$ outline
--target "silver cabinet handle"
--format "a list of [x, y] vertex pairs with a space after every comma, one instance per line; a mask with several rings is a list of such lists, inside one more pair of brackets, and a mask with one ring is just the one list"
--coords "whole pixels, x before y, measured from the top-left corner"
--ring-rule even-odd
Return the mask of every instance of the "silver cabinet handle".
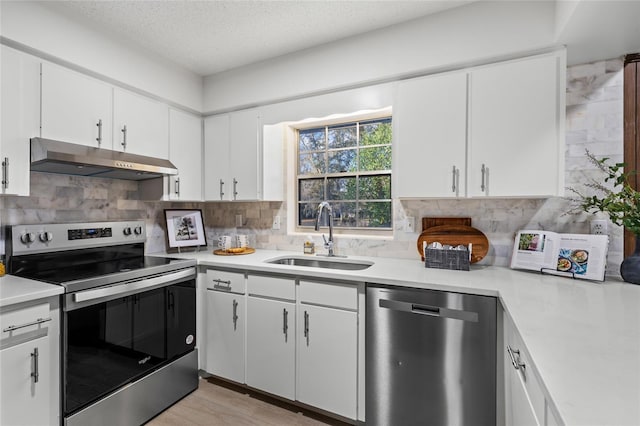
[[286, 308], [283, 308], [283, 333], [285, 336], [285, 341], [287, 340], [288, 330], [288, 312]]
[[418, 304], [385, 299], [379, 299], [379, 305], [380, 307], [392, 310], [410, 313], [443, 318], [460, 320], [474, 322], [478, 322], [478, 313], [427, 305]]
[[487, 170], [485, 164], [483, 163], [481, 167], [481, 191], [484, 192], [485, 192], [486, 186], [486, 172]]
[[47, 318], [39, 318], [34, 321], [27, 323], [19, 325], [11, 325], [3, 329], [3, 332], [10, 332], [23, 328], [35, 325], [38, 325], [47, 322], [52, 321], [51, 317]]
[[33, 369], [31, 375], [34, 379], [34, 383], [38, 383], [39, 379], [39, 352], [37, 347], [36, 346], [31, 354], [31, 356], [33, 360]]
[[[525, 369], [526, 367], [525, 363], [521, 362], [520, 357], [520, 350], [514, 349], [507, 345], [507, 351], [510, 357], [513, 366], [516, 370]], [[518, 359], [516, 361], [515, 355], [517, 355]]]
[[2, 186], [4, 189], [8, 189], [9, 182], [8, 178], [9, 166], [9, 158], [5, 157], [2, 163]]
[[128, 126], [124, 125], [121, 131], [123, 134], [123, 140], [121, 144], [126, 151], [127, 143], [127, 127]]
[[307, 311], [304, 311], [304, 336], [307, 340], [307, 346], [309, 343], [309, 315]]
[[219, 181], [220, 188], [219, 193], [220, 191], [220, 199], [223, 200], [224, 193], [223, 188], [224, 190], [224, 182], [221, 178]]
[[455, 193], [456, 191], [456, 167], [457, 166], [453, 165], [452, 172], [452, 192]]
[[180, 179], [178, 176], [175, 180], [175, 194], [179, 196], [180, 194]]
[[238, 303], [234, 298], [233, 303], [233, 314], [232, 318], [234, 327], [234, 331], [236, 331], [237, 327], [237, 322], [238, 318], [237, 311]]
[[96, 125], [98, 128], [98, 135], [96, 139], [97, 143], [98, 141], [98, 146], [102, 145], [101, 144], [102, 138], [102, 128], [103, 124], [101, 119], [99, 119]]
[[214, 289], [229, 290], [231, 290], [231, 280], [229, 280], [213, 279], [214, 287]]
[[233, 192], [234, 202], [236, 199], [238, 194], [237, 190], [237, 186], [238, 182], [234, 177], [233, 180]]

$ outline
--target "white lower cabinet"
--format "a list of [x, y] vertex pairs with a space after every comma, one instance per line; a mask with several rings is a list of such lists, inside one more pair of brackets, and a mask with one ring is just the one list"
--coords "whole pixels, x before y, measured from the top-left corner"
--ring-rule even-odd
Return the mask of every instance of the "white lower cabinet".
[[2, 376], [0, 383], [0, 425], [42, 425], [59, 423], [59, 394], [59, 315], [57, 299], [52, 298], [50, 302], [44, 301], [29, 302], [4, 308], [0, 312], [0, 322], [2, 330], [2, 336], [0, 340], [0, 369]]
[[295, 279], [289, 278], [253, 275], [249, 274], [247, 278], [247, 338], [246, 381], [247, 385], [291, 400], [295, 399], [295, 343], [296, 333], [295, 320], [296, 316], [295, 312]]
[[291, 400], [295, 399], [295, 303], [249, 296], [247, 305], [247, 358], [246, 373], [247, 385]]
[[357, 414], [357, 313], [333, 308], [301, 304], [298, 316], [299, 329], [298, 334], [298, 377], [297, 400], [309, 405], [350, 418], [355, 419]]
[[244, 383], [245, 373], [244, 357], [245, 351], [245, 323], [246, 305], [244, 295], [207, 290], [207, 314], [209, 318], [207, 326], [206, 345], [206, 365], [209, 372], [215, 375], [240, 383]]
[[364, 284], [309, 281], [293, 277], [247, 274], [232, 272], [209, 269], [206, 274], [207, 309], [206, 318], [206, 357], [205, 370], [217, 376], [275, 395], [351, 419], [358, 419], [359, 362], [363, 361], [358, 339], [362, 332], [358, 318], [359, 299], [364, 293]]
[[357, 417], [358, 376], [358, 285], [354, 283], [337, 283], [300, 280], [298, 291], [299, 306], [298, 321], [299, 326], [297, 342], [298, 356], [297, 387], [297, 400], [306, 404], [353, 419]]
[[[49, 388], [51, 372], [48, 364], [49, 356], [49, 346], [48, 335], [34, 340], [4, 349], [0, 353], [0, 369], [3, 373], [1, 382], [2, 408], [0, 418], [0, 424], [7, 425], [44, 425], [49, 423], [49, 411], [45, 408], [51, 405]], [[37, 371], [37, 380], [35, 375]]]
[[562, 425], [562, 421], [555, 415], [550, 398], [545, 395], [544, 388], [529, 354], [524, 346], [524, 343], [510, 317], [505, 313], [504, 318], [504, 378], [505, 400], [505, 425], [531, 426], [529, 425], [543, 426]]
[[205, 351], [204, 369], [214, 375], [239, 383], [245, 383], [245, 350], [246, 310], [245, 277], [243, 273], [220, 271], [209, 269], [206, 273], [204, 289], [206, 293], [206, 337], [204, 345]]

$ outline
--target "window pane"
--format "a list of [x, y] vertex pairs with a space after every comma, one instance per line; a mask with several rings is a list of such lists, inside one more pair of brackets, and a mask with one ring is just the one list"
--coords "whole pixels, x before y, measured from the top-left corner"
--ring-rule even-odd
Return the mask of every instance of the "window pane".
[[299, 157], [298, 174], [321, 174], [325, 173], [326, 169], [326, 165], [324, 153], [308, 153], [304, 154], [300, 154]]
[[315, 201], [319, 202], [324, 200], [324, 179], [299, 179], [299, 201]]
[[299, 152], [314, 150], [323, 150], [325, 147], [325, 131], [323, 127], [318, 129], [311, 129], [303, 130], [299, 131]]
[[309, 226], [314, 227], [315, 223], [318, 203], [299, 203], [299, 220], [298, 222], [299, 226]]
[[372, 202], [360, 203], [358, 204], [359, 210], [359, 218], [357, 227], [380, 227], [391, 228], [391, 201], [388, 202]]
[[357, 155], [355, 149], [348, 150], [330, 151], [329, 150], [328, 155], [329, 166], [328, 173], [332, 173], [351, 172], [357, 170]]
[[359, 182], [360, 186], [359, 199], [391, 199], [391, 175], [378, 175], [376, 176], [361, 176]]
[[356, 146], [357, 142], [356, 124], [347, 126], [333, 127], [329, 128], [328, 135], [328, 149], [339, 148], [343, 148], [347, 147]]
[[367, 148], [360, 149], [360, 171], [391, 170], [391, 146], [381, 146], [383, 147]]
[[392, 131], [391, 120], [385, 120], [381, 121], [360, 123], [360, 131], [361, 145], [388, 144], [392, 144]]
[[356, 200], [356, 177], [350, 177], [346, 178], [327, 178], [327, 194], [328, 200]]
[[356, 227], [356, 202], [339, 202], [337, 203], [331, 203], [333, 208], [334, 218], [334, 227]]

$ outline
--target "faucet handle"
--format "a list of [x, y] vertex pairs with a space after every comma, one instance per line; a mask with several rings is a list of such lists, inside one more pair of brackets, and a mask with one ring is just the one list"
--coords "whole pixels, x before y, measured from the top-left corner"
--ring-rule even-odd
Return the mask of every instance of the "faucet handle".
[[327, 240], [324, 234], [322, 234], [322, 236], [324, 243], [324, 247], [327, 248], [331, 245], [332, 245], [332, 242], [331, 241], [327, 241]]

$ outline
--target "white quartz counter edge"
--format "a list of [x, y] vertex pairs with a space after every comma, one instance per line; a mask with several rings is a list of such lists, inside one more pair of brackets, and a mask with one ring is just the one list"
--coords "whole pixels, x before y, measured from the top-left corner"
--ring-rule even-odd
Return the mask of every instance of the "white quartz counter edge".
[[31, 301], [58, 295], [64, 292], [63, 287], [55, 285], [27, 279], [10, 275], [6, 275], [0, 278], [0, 308], [9, 306], [14, 304]]
[[269, 264], [265, 260], [287, 256], [303, 256], [299, 253], [271, 250], [257, 250], [255, 254], [235, 256], [216, 256], [207, 252], [180, 254], [170, 254], [166, 256], [197, 259], [198, 265], [258, 272], [292, 274], [299, 276], [348, 281], [356, 281], [461, 292], [499, 297], [508, 315], [512, 318], [522, 337], [546, 389], [564, 423], [568, 425], [640, 425], [640, 287], [612, 280], [602, 283], [575, 280], [497, 267], [475, 267], [469, 272], [428, 269], [418, 260], [350, 256], [349, 259], [371, 261], [375, 264], [363, 271], [348, 271]]

